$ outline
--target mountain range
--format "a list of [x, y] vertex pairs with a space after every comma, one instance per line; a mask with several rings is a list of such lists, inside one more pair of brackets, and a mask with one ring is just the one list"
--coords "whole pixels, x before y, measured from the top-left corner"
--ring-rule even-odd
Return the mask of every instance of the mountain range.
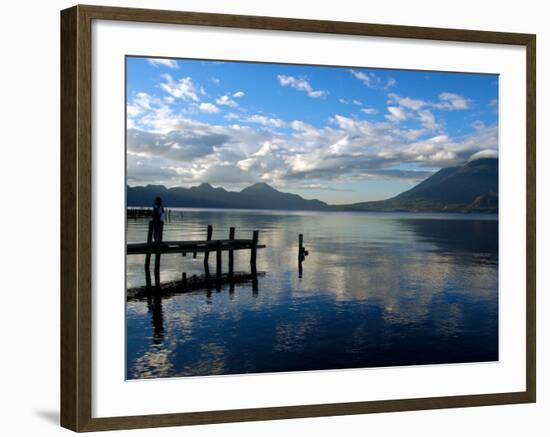
[[482, 158], [467, 163], [461, 166], [443, 168], [414, 187], [392, 198], [384, 200], [359, 203], [341, 206], [341, 208], [359, 211], [425, 211], [468, 212], [498, 212], [498, 158]]
[[152, 185], [131, 187], [127, 185], [127, 207], [146, 207], [151, 206], [155, 197], [161, 197], [165, 206], [170, 207], [225, 208], [332, 211], [338, 210], [357, 211], [395, 211], [498, 212], [498, 160], [494, 158], [484, 158], [472, 161], [460, 166], [443, 168], [414, 187], [390, 199], [343, 205], [330, 205], [317, 199], [309, 200], [295, 194], [281, 192], [265, 183], [256, 183], [238, 192], [228, 191], [221, 187], [215, 188], [206, 182], [196, 187], [185, 188], [181, 187], [167, 188], [162, 185]]
[[175, 207], [220, 208], [263, 209], [298, 210], [331, 210], [330, 206], [319, 200], [307, 200], [296, 194], [284, 193], [277, 190], [265, 183], [256, 183], [238, 192], [228, 191], [221, 187], [215, 188], [207, 183], [203, 183], [198, 186], [189, 188], [178, 187], [170, 188], [160, 185], [148, 185], [144, 187], [127, 187], [127, 206], [151, 206], [155, 197], [162, 197], [164, 206]]

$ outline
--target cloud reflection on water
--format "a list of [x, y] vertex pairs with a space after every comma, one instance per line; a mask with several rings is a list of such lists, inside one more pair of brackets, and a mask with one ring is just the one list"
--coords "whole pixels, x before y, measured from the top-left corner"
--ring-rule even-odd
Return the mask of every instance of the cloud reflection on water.
[[[471, 220], [474, 216], [451, 220], [427, 217], [421, 219], [389, 214], [291, 214], [227, 211], [186, 212], [181, 219], [166, 226], [166, 239], [201, 238], [207, 223], [214, 225], [214, 238], [223, 238], [228, 226], [237, 226], [237, 237], [248, 235], [255, 229], [260, 229], [260, 241], [268, 247], [258, 255], [258, 269], [267, 273], [259, 282], [259, 295], [254, 299], [250, 287], [240, 285], [232, 296], [224, 289], [208, 298], [201, 292], [163, 298], [163, 340], [154, 345], [154, 317], [142, 308], [147, 302], [133, 302], [127, 307], [129, 330], [129, 377], [133, 378], [333, 368], [379, 365], [385, 353], [392, 360], [415, 361], [405, 342], [418, 341], [425, 358], [433, 361], [432, 354], [436, 349], [447, 350], [451, 361], [460, 359], [460, 352], [453, 342], [466, 340], [464, 360], [494, 356], [477, 350], [487, 341], [492, 352], [498, 342], [498, 223], [493, 220]], [[162, 256], [163, 280], [178, 278], [183, 270], [200, 272], [203, 263], [176, 255]], [[311, 251], [304, 264], [304, 276], [299, 280], [297, 272], [297, 233], [304, 233], [306, 247]], [[128, 257], [128, 282], [132, 285], [142, 280], [142, 261], [137, 257]], [[144, 224], [129, 222], [129, 241], [139, 240]], [[248, 268], [248, 254], [236, 252], [236, 269]], [[475, 345], [476, 331], [482, 328], [486, 330]]]

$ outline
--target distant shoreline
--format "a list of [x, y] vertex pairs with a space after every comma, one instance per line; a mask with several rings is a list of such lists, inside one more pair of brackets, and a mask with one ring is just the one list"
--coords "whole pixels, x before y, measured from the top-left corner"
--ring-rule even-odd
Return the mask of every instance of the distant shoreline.
[[[166, 208], [175, 211], [220, 211], [243, 212], [265, 212], [263, 213], [273, 212], [283, 214], [303, 214], [316, 215], [328, 213], [333, 214], [362, 214], [406, 215], [423, 216], [430, 215], [470, 217], [474, 218], [476, 216], [482, 217], [488, 220], [498, 220], [499, 212], [457, 211], [369, 211], [342, 209], [324, 210], [289, 210], [279, 209], [257, 208], [239, 208], [217, 207], [174, 207], [167, 205]], [[139, 209], [151, 209], [150, 207], [142, 206], [127, 206], [126, 210]]]

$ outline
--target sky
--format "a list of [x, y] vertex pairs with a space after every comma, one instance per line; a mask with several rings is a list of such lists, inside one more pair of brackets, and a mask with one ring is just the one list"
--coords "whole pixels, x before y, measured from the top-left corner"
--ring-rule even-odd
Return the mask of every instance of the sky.
[[134, 57], [127, 57], [126, 89], [127, 93], [127, 182], [129, 186], [157, 185], [190, 187], [205, 183], [235, 191], [258, 182], [265, 182], [277, 189], [333, 204], [341, 204], [389, 198], [412, 187], [441, 168], [462, 164], [479, 157], [498, 157], [498, 75], [492, 75], [362, 68]]

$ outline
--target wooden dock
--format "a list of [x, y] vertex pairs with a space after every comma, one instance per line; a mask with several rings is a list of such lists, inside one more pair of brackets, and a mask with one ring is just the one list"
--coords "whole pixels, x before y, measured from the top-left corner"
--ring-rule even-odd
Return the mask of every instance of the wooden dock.
[[[163, 224], [158, 225], [157, 234], [155, 235], [154, 223], [150, 220], [148, 232], [147, 241], [143, 243], [127, 243], [127, 255], [145, 255], [145, 265], [146, 287], [151, 287], [151, 275], [150, 271], [151, 255], [155, 255], [154, 275], [156, 288], [160, 287], [160, 263], [162, 254], [169, 254], [180, 253], [185, 257], [189, 252], [196, 259], [198, 253], [204, 253], [204, 262], [205, 276], [210, 276], [209, 257], [211, 252], [216, 253], [216, 277], [222, 279], [222, 252], [228, 252], [228, 274], [231, 278], [234, 273], [234, 264], [233, 255], [235, 250], [250, 250], [250, 260], [251, 274], [255, 275], [257, 271], [256, 264], [257, 250], [265, 248], [265, 245], [258, 244], [259, 238], [259, 231], [253, 231], [251, 239], [235, 239], [235, 227], [230, 227], [228, 239], [212, 240], [213, 229], [211, 225], [207, 226], [206, 240], [163, 241], [162, 237], [163, 231]], [[186, 273], [182, 272], [182, 282], [186, 283]], [[155, 236], [158, 241], [153, 241]]]

